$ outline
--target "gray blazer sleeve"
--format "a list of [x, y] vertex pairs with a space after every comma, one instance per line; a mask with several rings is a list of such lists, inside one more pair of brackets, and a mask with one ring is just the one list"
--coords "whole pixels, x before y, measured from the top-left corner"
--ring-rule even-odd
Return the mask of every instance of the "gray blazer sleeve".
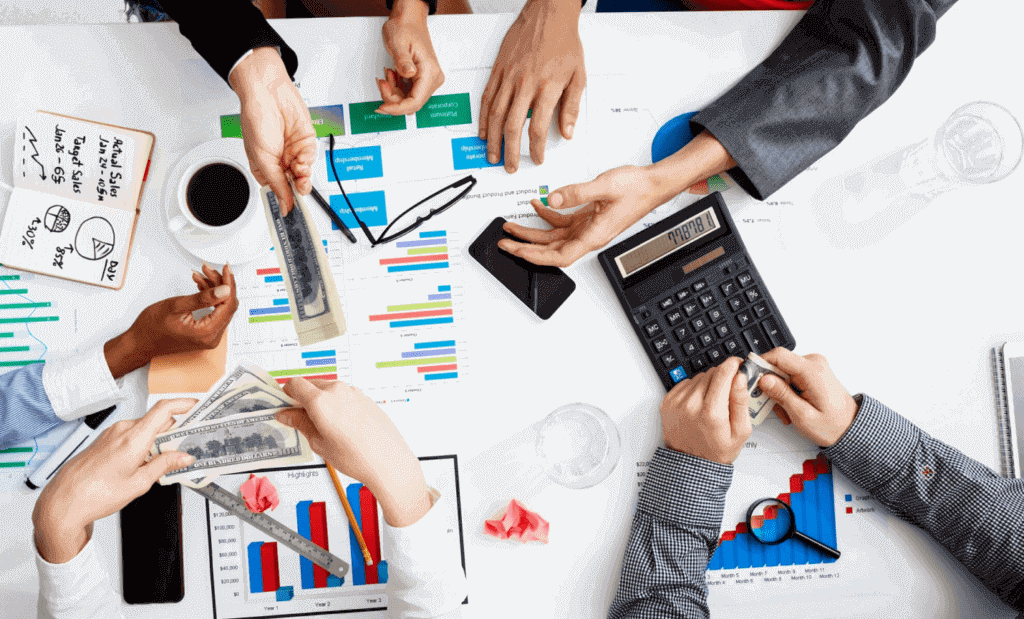
[[988, 588], [1016, 611], [1024, 609], [1024, 480], [1002, 478], [980, 463], [930, 436], [910, 422], [874, 399], [865, 396], [851, 426], [840, 440], [824, 451], [834, 466], [901, 518], [922, 528], [951, 553]]
[[695, 135], [705, 128], [721, 142], [739, 165], [729, 173], [750, 195], [763, 200], [835, 147], [851, 132], [858, 122], [887, 100], [905, 79], [915, 60], [935, 39], [937, 21], [956, 0], [817, 0], [775, 51], [731, 89], [690, 120]]

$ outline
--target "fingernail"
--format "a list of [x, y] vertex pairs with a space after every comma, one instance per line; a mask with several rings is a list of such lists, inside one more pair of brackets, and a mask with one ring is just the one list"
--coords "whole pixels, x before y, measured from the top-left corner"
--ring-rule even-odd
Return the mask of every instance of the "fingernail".
[[486, 131], [482, 130], [479, 130], [478, 135], [479, 139], [484, 140], [486, 139]]
[[499, 157], [495, 154], [488, 154], [488, 160], [490, 164], [497, 164], [499, 160]]
[[778, 379], [774, 376], [769, 374], [765, 374], [759, 381], [762, 387], [766, 389], [772, 389], [778, 385]]
[[570, 139], [573, 137], [574, 128], [574, 124], [570, 124], [566, 126], [566, 137]]
[[226, 285], [219, 285], [214, 290], [214, 295], [217, 299], [226, 297], [230, 294], [231, 290], [230, 286]]
[[510, 164], [505, 164], [505, 169], [507, 173], [514, 173], [517, 169]]
[[291, 414], [279, 413], [274, 417], [278, 422], [282, 424], [290, 427], [292, 424], [292, 419]]
[[232, 271], [229, 263], [225, 263], [225, 267], [224, 272], [225, 275], [229, 275], [232, 274]]
[[202, 264], [204, 269], [211, 269], [210, 265], [204, 260]]
[[198, 271], [194, 269], [192, 269], [192, 271], [194, 275], [199, 277], [201, 280], [205, 280], [205, 275]]
[[558, 193], [554, 193], [549, 195], [548, 202], [550, 206], [557, 207], [561, 205], [563, 201], [562, 195]]
[[176, 462], [179, 466], [183, 467], [188, 466], [195, 462], [195, 458], [191, 455], [187, 454], [182, 454], [181, 456], [177, 457]]

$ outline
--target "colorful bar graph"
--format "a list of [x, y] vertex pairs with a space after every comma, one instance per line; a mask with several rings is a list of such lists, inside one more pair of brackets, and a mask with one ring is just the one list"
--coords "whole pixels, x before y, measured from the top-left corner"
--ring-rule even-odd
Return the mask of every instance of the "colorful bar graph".
[[445, 309], [443, 310], [433, 310], [404, 312], [374, 315], [369, 316], [370, 322], [381, 321], [386, 321], [398, 319], [404, 319], [419, 318], [437, 316], [449, 316], [453, 313], [451, 309]]
[[261, 548], [264, 542], [253, 542], [248, 544], [247, 549], [249, 588], [249, 593], [263, 593], [262, 563], [262, 557]]
[[448, 261], [448, 253], [438, 253], [436, 254], [411, 256], [395, 258], [381, 259], [378, 262], [383, 266], [398, 264], [408, 264], [429, 262]]
[[[352, 584], [355, 586], [366, 584], [366, 578], [365, 573], [366, 569], [365, 560], [363, 556], [357, 539], [354, 532], [350, 526], [349, 531]], [[361, 532], [363, 529], [361, 519], [360, 489], [364, 486], [360, 483], [354, 483], [346, 486], [346, 495], [349, 503], [352, 508], [357, 525]]]
[[[326, 518], [326, 504], [323, 502], [313, 502], [309, 508], [309, 512], [311, 541], [326, 550], [329, 550], [328, 532]], [[314, 564], [313, 568], [314, 572], [314, 586], [317, 588], [322, 588], [327, 586], [327, 580], [328, 572], [321, 566]]]
[[[817, 458], [803, 461], [801, 473], [792, 475], [789, 480], [789, 492], [776, 495], [779, 500], [789, 505], [795, 518], [798, 530], [835, 548], [837, 541], [834, 502], [834, 487], [830, 464], [822, 453]], [[719, 544], [708, 565], [708, 570], [723, 570], [777, 566], [831, 563], [834, 559], [798, 540], [790, 539], [776, 545], [765, 545], [755, 539], [747, 529], [746, 522], [738, 523], [735, 529], [721, 533]], [[769, 534], [790, 526], [782, 512], [766, 510], [762, 519], [755, 521], [752, 517], [751, 526], [763, 529]]]
[[377, 502], [369, 489], [364, 486], [359, 490], [360, 506], [360, 528], [374, 564], [365, 568], [365, 576], [366, 584], [378, 584], [377, 566], [380, 560], [380, 540], [377, 513]]
[[260, 547], [261, 563], [261, 572], [263, 584], [262, 592], [276, 592], [280, 586], [280, 582], [278, 562], [277, 542], [266, 542]]
[[[296, 504], [297, 532], [303, 537], [308, 540], [312, 540], [311, 532], [310, 513], [310, 507], [313, 501], [302, 501]], [[315, 588], [313, 565], [312, 561], [304, 557], [300, 556], [300, 567], [301, 589], [311, 589]]]
[[447, 357], [435, 357], [424, 359], [412, 359], [397, 361], [376, 362], [376, 369], [412, 366], [416, 366], [427, 365], [450, 362], [456, 362], [456, 356], [449, 356]]

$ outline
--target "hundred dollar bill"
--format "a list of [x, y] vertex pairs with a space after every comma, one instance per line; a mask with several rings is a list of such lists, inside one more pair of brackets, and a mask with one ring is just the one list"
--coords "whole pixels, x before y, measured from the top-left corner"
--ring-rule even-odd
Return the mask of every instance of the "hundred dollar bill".
[[242, 363], [228, 373], [191, 409], [177, 421], [173, 430], [218, 417], [224, 417], [240, 413], [295, 406], [296, 402], [284, 393], [273, 378], [262, 369], [252, 364]]
[[281, 216], [278, 200], [269, 185], [260, 189], [269, 226], [288, 297], [292, 320], [301, 346], [311, 345], [339, 336], [345, 332], [345, 323], [335, 284], [319, 234], [304, 204], [302, 197], [293, 189], [294, 207], [287, 217]]
[[204, 486], [221, 474], [241, 472], [271, 466], [288, 466], [310, 462], [313, 458], [313, 453], [306, 440], [298, 431], [275, 421], [274, 416], [281, 408], [254, 414], [244, 414], [191, 425], [158, 435], [151, 450], [154, 456], [169, 451], [182, 451], [197, 458], [192, 464], [161, 477], [161, 485], [177, 483], [195, 487]]
[[776, 402], [768, 397], [759, 387], [759, 380], [765, 374], [774, 374], [788, 382], [790, 377], [755, 353], [751, 352], [741, 366], [739, 371], [747, 377], [747, 390], [749, 395], [748, 410], [752, 425], [760, 425], [773, 409]]

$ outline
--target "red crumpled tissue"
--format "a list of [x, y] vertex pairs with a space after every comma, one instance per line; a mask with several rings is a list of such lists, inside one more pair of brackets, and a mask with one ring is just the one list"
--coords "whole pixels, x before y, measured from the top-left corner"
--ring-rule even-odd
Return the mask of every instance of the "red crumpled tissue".
[[486, 520], [484, 526], [484, 533], [502, 540], [515, 539], [522, 542], [537, 541], [548, 543], [549, 529], [549, 522], [536, 513], [529, 510], [517, 500], [513, 498], [500, 518], [491, 520]]
[[247, 508], [254, 513], [261, 513], [269, 509], [273, 511], [279, 504], [279, 497], [277, 489], [267, 477], [258, 477], [254, 474], [250, 474], [250, 478], [242, 484], [240, 489]]

